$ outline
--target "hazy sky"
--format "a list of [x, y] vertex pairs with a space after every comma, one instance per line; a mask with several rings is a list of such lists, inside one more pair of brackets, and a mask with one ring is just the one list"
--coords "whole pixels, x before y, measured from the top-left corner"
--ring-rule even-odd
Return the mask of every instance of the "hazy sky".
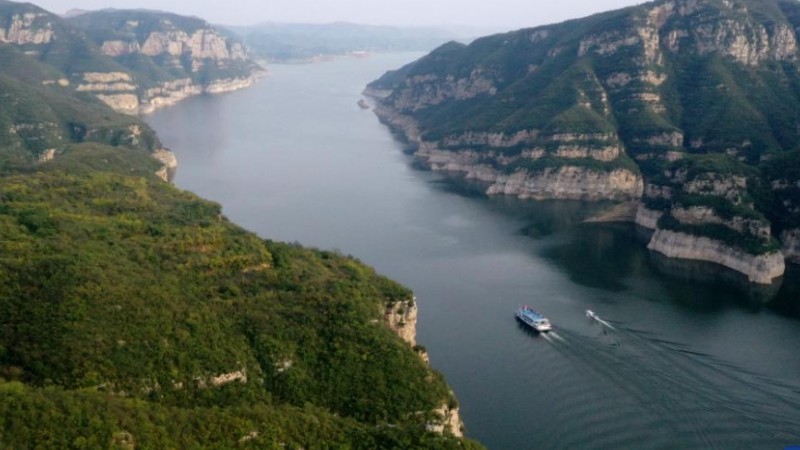
[[242, 25], [268, 21], [279, 22], [322, 22], [345, 21], [361, 23], [395, 25], [466, 25], [510, 29], [545, 24], [584, 16], [593, 13], [641, 3], [641, 0], [557, 0], [553, 1], [519, 0], [214, 0], [28, 0], [53, 12], [62, 13], [70, 9], [135, 8], [158, 9], [188, 15], [195, 15], [217, 24]]

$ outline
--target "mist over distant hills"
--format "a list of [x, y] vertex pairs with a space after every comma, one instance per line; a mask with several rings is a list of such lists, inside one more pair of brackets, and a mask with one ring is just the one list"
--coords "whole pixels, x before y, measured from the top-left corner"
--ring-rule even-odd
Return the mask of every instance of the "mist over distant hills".
[[399, 51], [429, 51], [449, 41], [468, 42], [481, 35], [485, 34], [490, 30], [467, 27], [404, 27], [369, 25], [341, 22], [325, 24], [264, 23], [252, 26], [227, 28], [243, 40], [256, 56], [269, 61], [297, 61], [310, 60], [321, 57], [341, 55], [359, 51], [376, 52]]

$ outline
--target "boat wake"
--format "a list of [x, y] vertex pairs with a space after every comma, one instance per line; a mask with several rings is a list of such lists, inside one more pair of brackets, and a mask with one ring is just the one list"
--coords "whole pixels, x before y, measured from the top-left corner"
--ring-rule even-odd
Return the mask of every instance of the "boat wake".
[[549, 336], [546, 335], [550, 341], [552, 342], [552, 339], [549, 339], [551, 337], [556, 340], [561, 342], [566, 343], [567, 341], [556, 332], [554, 331], [550, 331], [552, 332], [548, 333]]
[[[683, 343], [671, 341], [644, 331], [629, 330], [619, 324], [615, 327], [595, 315], [594, 320], [603, 326], [603, 334], [590, 336], [562, 328], [556, 333], [542, 334], [556, 351], [549, 363], [554, 370], [546, 394], [553, 403], [553, 420], [559, 430], [547, 445], [554, 448], [783, 448], [797, 438], [792, 431], [800, 429], [800, 395], [796, 387], [747, 372], [694, 349]], [[583, 398], [583, 403], [577, 406], [572, 399]], [[593, 442], [589, 447], [580, 447], [587, 442]], [[681, 436], [680, 442], [674, 442], [675, 436]]]

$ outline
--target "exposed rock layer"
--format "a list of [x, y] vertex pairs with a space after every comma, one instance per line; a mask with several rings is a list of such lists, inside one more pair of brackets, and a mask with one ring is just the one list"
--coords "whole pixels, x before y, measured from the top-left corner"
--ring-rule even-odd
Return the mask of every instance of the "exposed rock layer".
[[719, 264], [744, 274], [754, 283], [769, 284], [784, 274], [785, 269], [784, 256], [779, 252], [775, 252], [764, 255], [752, 255], [706, 237], [696, 236], [668, 230], [658, 229], [649, 243], [648, 248], [671, 258], [676, 258], [706, 261]]

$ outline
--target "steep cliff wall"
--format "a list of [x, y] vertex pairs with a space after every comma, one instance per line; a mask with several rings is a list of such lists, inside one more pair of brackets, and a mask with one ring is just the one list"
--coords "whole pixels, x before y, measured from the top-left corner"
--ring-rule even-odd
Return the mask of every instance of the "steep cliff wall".
[[[781, 0], [660, 0], [567, 22], [484, 37], [466, 45], [452, 42], [370, 84], [365, 92], [377, 101], [380, 119], [405, 136], [418, 162], [425, 167], [486, 183], [487, 194], [539, 199], [641, 200], [636, 222], [649, 229], [665, 229], [708, 238], [755, 258], [775, 251], [781, 239], [789, 261], [796, 261], [793, 232], [800, 222], [800, 153], [792, 150], [800, 147], [800, 84], [800, 48], [797, 43], [800, 26], [800, 4]], [[774, 198], [766, 198], [764, 187], [773, 184]]]
[[752, 283], [771, 284], [773, 280], [782, 276], [785, 270], [785, 266], [783, 254], [776, 252], [763, 255], [753, 255], [731, 247], [721, 242], [706, 237], [698, 236], [667, 230], [657, 230], [648, 246], [652, 250], [663, 254], [668, 257], [705, 261], [716, 263], [745, 274]]
[[[416, 296], [412, 300], [400, 301], [387, 305], [384, 314], [384, 320], [387, 326], [416, 350], [422, 359], [428, 362], [428, 354], [416, 344], [416, 328], [418, 317], [418, 307], [416, 303]], [[463, 437], [464, 424], [460, 417], [460, 412], [457, 405], [446, 402], [433, 411], [435, 418], [427, 424], [428, 430], [439, 433], [449, 433], [459, 437]]]
[[48, 14], [34, 11], [13, 13], [4, 27], [0, 21], [0, 43], [6, 43], [18, 45], [26, 45], [31, 44], [35, 45], [48, 44], [53, 40], [54, 34], [54, 28], [52, 24], [48, 19]]
[[[232, 91], [250, 86], [264, 74], [264, 70], [250, 58], [244, 44], [234, 39], [224, 36], [203, 20], [166, 13], [146, 11], [104, 10], [82, 14], [69, 20], [69, 24], [82, 30], [104, 56], [112, 59], [127, 70], [129, 77], [126, 84], [119, 83], [119, 73], [105, 73], [107, 80], [82, 85], [84, 91], [92, 92], [117, 111], [127, 113], [150, 113], [160, 108], [172, 105], [188, 97], [205, 93], [213, 94]], [[103, 74], [92, 74], [96, 77]]]
[[662, 216], [664, 212], [648, 209], [644, 204], [640, 204], [636, 214], [635, 223], [640, 226], [648, 229], [653, 230], [657, 229], [658, 222]]
[[[413, 145], [416, 160], [430, 170], [458, 174], [472, 180], [485, 182], [488, 186], [485, 192], [489, 195], [506, 195], [526, 199], [630, 200], [642, 197], [643, 182], [640, 174], [625, 168], [602, 167], [584, 167], [580, 163], [586, 160], [609, 161], [619, 157], [620, 149], [613, 144], [609, 145], [605, 135], [601, 137], [571, 134], [556, 135], [545, 138], [551, 144], [556, 144], [550, 152], [562, 159], [576, 161], [573, 166], [568, 162], [554, 167], [528, 168], [524, 164], [542, 159], [549, 151], [533, 145], [515, 154], [473, 150], [469, 146], [490, 145], [500, 149], [517, 146], [538, 139], [538, 133], [527, 131], [508, 136], [501, 133], [487, 134], [470, 133], [457, 137], [451, 136], [439, 142], [429, 142], [424, 140], [414, 119], [384, 105], [380, 105], [374, 109], [380, 119], [402, 135]], [[588, 140], [604, 141], [599, 148], [580, 144]], [[368, 90], [364, 94], [379, 99], [380, 93]]]
[[416, 327], [418, 315], [418, 308], [414, 299], [406, 301], [401, 301], [387, 306], [384, 316], [385, 321], [389, 328], [395, 332], [401, 338], [412, 346], [416, 346]]

